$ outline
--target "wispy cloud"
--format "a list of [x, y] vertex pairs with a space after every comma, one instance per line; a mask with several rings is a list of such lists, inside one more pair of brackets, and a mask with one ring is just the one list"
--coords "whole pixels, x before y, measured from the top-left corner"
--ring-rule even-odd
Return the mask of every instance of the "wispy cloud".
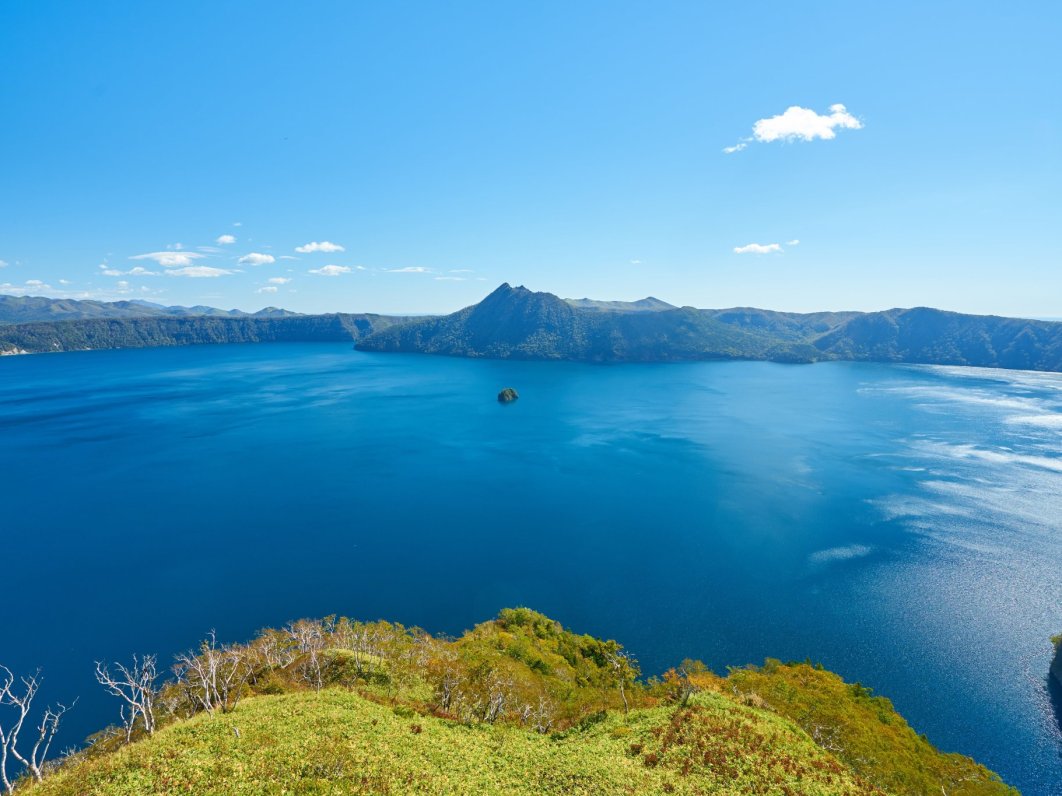
[[105, 264], [100, 264], [101, 274], [105, 276], [115, 277], [122, 276], [157, 276], [158, 272], [149, 270], [140, 266], [136, 266], [127, 271], [122, 271], [111, 267]]
[[166, 270], [166, 276], [180, 277], [201, 278], [214, 278], [235, 273], [231, 270], [206, 266], [192, 266]]
[[790, 106], [781, 114], [757, 120], [754, 124], [751, 137], [743, 138], [737, 143], [722, 150], [725, 154], [731, 154], [745, 150], [750, 142], [769, 143], [779, 141], [798, 141], [831, 140], [836, 138], [836, 131], [840, 129], [862, 129], [864, 125], [861, 120], [849, 113], [845, 105], [839, 103], [830, 106], [828, 114], [820, 114], [811, 109], [798, 106]]
[[288, 283], [292, 281], [291, 278], [283, 277], [273, 277], [267, 280], [271, 284], [279, 285], [283, 285]]
[[324, 241], [318, 242], [314, 241], [295, 248], [296, 252], [305, 254], [318, 252], [329, 253], [342, 252], [346, 250], [342, 245], [336, 244], [329, 241]]
[[150, 260], [154, 261], [159, 265], [167, 268], [188, 266], [192, 265], [194, 260], [204, 258], [204, 254], [193, 252], [164, 251], [162, 252], [154, 252], [137, 255], [130, 257], [131, 260]]
[[4, 268], [8, 267], [9, 263], [3, 260], [0, 260], [0, 268]]
[[792, 247], [792, 246], [796, 246], [800, 244], [800, 240], [798, 239], [792, 239], [794, 240], [787, 241], [786, 245]]
[[277, 259], [272, 255], [255, 252], [251, 252], [239, 258], [237, 262], [241, 264], [256, 266], [275, 263]]
[[733, 251], [737, 254], [762, 254], [777, 253], [782, 251], [781, 245], [777, 243], [763, 244], [755, 243], [751, 243], [743, 246], [734, 247]]
[[431, 270], [425, 267], [421, 267], [408, 267], [393, 269], [384, 269], [388, 272], [393, 273], [431, 273]]
[[219, 245], [228, 245], [236, 243], [236, 237], [230, 234], [224, 234], [219, 236], [215, 239], [215, 243]]
[[274, 286], [264, 286], [259, 288], [254, 292], [259, 293], [265, 293], [274, 294], [278, 292], [278, 288]]
[[349, 266], [331, 265], [326, 265], [317, 269], [311, 269], [308, 273], [331, 277], [338, 276], [342, 274], [348, 273], [352, 270]]
[[451, 281], [460, 282], [467, 281], [467, 277], [447, 276], [437, 276], [433, 278], [436, 281]]

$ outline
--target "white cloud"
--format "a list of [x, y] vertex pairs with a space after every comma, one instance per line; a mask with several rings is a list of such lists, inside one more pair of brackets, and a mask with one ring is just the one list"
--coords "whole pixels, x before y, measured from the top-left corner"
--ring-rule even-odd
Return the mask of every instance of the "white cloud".
[[276, 259], [274, 256], [262, 253], [252, 252], [239, 258], [237, 263], [257, 266], [275, 263]]
[[835, 129], [860, 129], [864, 126], [857, 118], [848, 113], [844, 104], [835, 104], [829, 107], [830, 115], [821, 115], [810, 109], [792, 105], [782, 114], [759, 120], [753, 125], [753, 134], [756, 141], [765, 142], [797, 140], [812, 141], [816, 139], [830, 140], [836, 137]]
[[256, 289], [256, 293], [267, 293], [274, 294], [278, 292], [278, 288], [274, 286], [267, 286]]
[[355, 266], [356, 271], [357, 270], [362, 271], [368, 270], [365, 266], [359, 265]]
[[437, 276], [433, 278], [437, 281], [467, 281], [467, 278], [463, 277], [447, 276]]
[[274, 277], [267, 280], [270, 284], [281, 285], [286, 284], [293, 280], [289, 278], [283, 277]]
[[346, 251], [343, 246], [327, 241], [318, 242], [314, 241], [304, 245], [295, 247], [295, 251], [299, 253], [312, 253], [317, 252], [332, 253]]
[[450, 269], [448, 273], [474, 273], [474, 269]]
[[10, 264], [4, 260], [0, 260], [0, 268], [4, 268], [8, 266]]
[[224, 234], [219, 236], [215, 239], [215, 243], [219, 245], [228, 245], [232, 244], [236, 242], [235, 236], [228, 234]]
[[738, 143], [721, 149], [724, 154], [731, 154], [743, 151], [753, 141], [768, 143], [776, 141], [791, 141], [795, 140], [812, 141], [816, 139], [829, 140], [836, 138], [836, 129], [861, 129], [864, 123], [849, 113], [843, 104], [834, 104], [829, 107], [829, 114], [820, 114], [810, 109], [799, 106], [790, 106], [781, 114], [756, 121], [753, 126], [753, 136], [740, 139]]
[[46, 286], [44, 282], [36, 279], [35, 279], [25, 281], [26, 286], [35, 288], [44, 287]]
[[67, 286], [71, 284], [72, 284], [69, 280], [63, 279], [59, 279], [61, 280], [58, 280], [60, 285]]
[[278, 259], [283, 260], [298, 260], [299, 258], [289, 255], [280, 255], [279, 254]]
[[242, 227], [242, 222], [233, 222], [233, 226], [236, 227]]
[[394, 273], [431, 273], [430, 269], [423, 267], [403, 267], [405, 268], [389, 269], [384, 269], [389, 272]]
[[130, 257], [131, 260], [152, 260], [161, 266], [168, 267], [182, 267], [192, 265], [193, 261], [204, 257], [205, 255], [194, 252], [182, 252], [166, 251], [164, 252], [155, 252], [138, 255]]
[[764, 254], [780, 252], [783, 251], [781, 245], [777, 243], [763, 244], [755, 243], [751, 243], [746, 245], [733, 248], [734, 253], [739, 254], [745, 254], [749, 253], [758, 254]]
[[206, 266], [191, 266], [169, 270], [165, 272], [168, 276], [175, 276], [195, 278], [213, 278], [234, 273], [230, 270]]
[[325, 276], [333, 277], [348, 273], [352, 270], [350, 267], [337, 265], [326, 265], [318, 269], [311, 269], [309, 273]]
[[153, 276], [158, 275], [158, 272], [151, 271], [140, 266], [136, 266], [127, 271], [123, 271], [109, 267], [105, 264], [99, 265], [102, 275], [114, 277], [131, 275], [134, 276]]
[[631, 265], [638, 265], [642, 264], [642, 261], [638, 259], [633, 259], [629, 261]]
[[800, 240], [798, 239], [792, 239], [794, 240], [787, 241], [786, 245], [789, 246], [796, 246], [800, 244]]

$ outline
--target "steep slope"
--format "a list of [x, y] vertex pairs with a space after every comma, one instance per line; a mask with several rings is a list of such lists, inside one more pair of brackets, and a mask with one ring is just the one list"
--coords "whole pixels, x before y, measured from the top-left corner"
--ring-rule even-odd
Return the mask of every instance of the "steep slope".
[[973, 316], [927, 308], [897, 309], [854, 317], [816, 340], [814, 344], [823, 354], [839, 359], [978, 366], [1055, 371], [1062, 370], [1062, 323], [987, 316]]
[[450, 315], [396, 326], [369, 336], [357, 344], [361, 351], [417, 352], [455, 356], [525, 359], [561, 359], [599, 362], [774, 358], [795, 361], [809, 361], [817, 353], [813, 347], [753, 333], [722, 323], [694, 308], [661, 309], [654, 311], [605, 311], [598, 309], [581, 309], [553, 295], [504, 284], [479, 303]]

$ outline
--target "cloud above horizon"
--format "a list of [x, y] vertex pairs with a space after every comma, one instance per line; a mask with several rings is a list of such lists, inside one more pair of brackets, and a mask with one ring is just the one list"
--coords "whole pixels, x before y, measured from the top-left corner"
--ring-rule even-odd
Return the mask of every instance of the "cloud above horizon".
[[156, 276], [159, 272], [147, 270], [141, 266], [136, 266], [127, 271], [122, 271], [111, 267], [105, 264], [100, 264], [99, 267], [101, 270], [102, 275], [114, 277], [121, 276]]
[[206, 266], [191, 266], [182, 268], [170, 269], [165, 272], [167, 276], [197, 278], [214, 278], [235, 273], [235, 271], [226, 269]]
[[344, 252], [345, 248], [341, 245], [328, 241], [324, 241], [318, 242], [314, 241], [307, 244], [294, 248], [296, 252], [305, 254], [318, 252], [329, 253]]
[[286, 284], [292, 281], [291, 278], [283, 277], [273, 277], [267, 280], [270, 284], [281, 285]]
[[228, 245], [233, 244], [237, 241], [234, 235], [228, 234], [224, 234], [219, 236], [215, 239], [215, 243], [221, 245]]
[[775, 243], [766, 244], [752, 243], [742, 246], [734, 247], [733, 252], [737, 254], [760, 254], [779, 253], [783, 250], [781, 244]]
[[267, 293], [274, 294], [278, 292], [278, 288], [274, 286], [265, 286], [258, 288], [255, 292], [260, 294], [263, 293]]
[[863, 129], [863, 123], [849, 112], [844, 104], [837, 103], [830, 106], [828, 114], [820, 114], [811, 109], [798, 106], [790, 106], [781, 114], [757, 120], [753, 126], [752, 136], [742, 139], [736, 144], [723, 148], [722, 153], [731, 154], [745, 150], [749, 143], [756, 142], [763, 143], [797, 141], [831, 140], [836, 138], [836, 129]]
[[348, 273], [352, 270], [350, 267], [331, 264], [317, 269], [311, 269], [308, 273], [324, 276], [334, 277], [343, 274]]
[[257, 266], [276, 263], [276, 258], [272, 255], [255, 252], [251, 252], [239, 258], [237, 262], [243, 264]]
[[182, 267], [192, 265], [194, 260], [203, 258], [206, 255], [196, 252], [174, 251], [165, 251], [161, 252], [153, 252], [132, 256], [128, 259], [135, 260], [151, 260], [164, 267]]
[[0, 268], [5, 268], [10, 264], [4, 260], [0, 260]]
[[431, 270], [425, 267], [415, 266], [417, 267], [407, 267], [391, 269], [384, 269], [388, 272], [393, 273], [431, 273]]

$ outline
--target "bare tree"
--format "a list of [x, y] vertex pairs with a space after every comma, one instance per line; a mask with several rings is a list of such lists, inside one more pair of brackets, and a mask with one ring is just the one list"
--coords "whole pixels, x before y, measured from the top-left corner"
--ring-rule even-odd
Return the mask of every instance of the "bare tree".
[[185, 684], [191, 699], [209, 713], [219, 710], [226, 713], [234, 709], [238, 703], [245, 685], [253, 672], [249, 651], [235, 646], [217, 646], [215, 631], [211, 630], [207, 639], [201, 642], [198, 655], [192, 651], [178, 655], [174, 670], [179, 682]]
[[300, 655], [297, 661], [298, 665], [297, 672], [302, 679], [318, 691], [323, 687], [324, 675], [322, 657], [326, 646], [328, 629], [319, 622], [303, 619], [285, 626], [285, 631], [291, 639]]
[[155, 704], [158, 693], [156, 682], [158, 676], [156, 655], [146, 655], [141, 658], [134, 655], [132, 665], [128, 667], [120, 663], [114, 664], [117, 675], [112, 675], [107, 664], [96, 662], [96, 679], [109, 693], [123, 700], [121, 715], [126, 728], [127, 741], [131, 739], [136, 722], [139, 717], [148, 734], [153, 736], [156, 726]]
[[58, 730], [62, 716], [75, 705], [76, 701], [68, 706], [60, 704], [56, 707], [47, 706], [37, 727], [37, 736], [27, 756], [18, 749], [19, 735], [31, 711], [33, 701], [38, 692], [42, 679], [39, 671], [32, 676], [18, 678], [22, 684], [21, 688], [17, 686], [15, 677], [6, 667], [0, 666], [0, 706], [14, 707], [16, 716], [9, 727], [0, 722], [0, 782], [7, 794], [14, 793], [14, 785], [9, 776], [7, 768], [10, 756], [22, 764], [38, 782], [43, 779], [46, 760], [53, 740]]

